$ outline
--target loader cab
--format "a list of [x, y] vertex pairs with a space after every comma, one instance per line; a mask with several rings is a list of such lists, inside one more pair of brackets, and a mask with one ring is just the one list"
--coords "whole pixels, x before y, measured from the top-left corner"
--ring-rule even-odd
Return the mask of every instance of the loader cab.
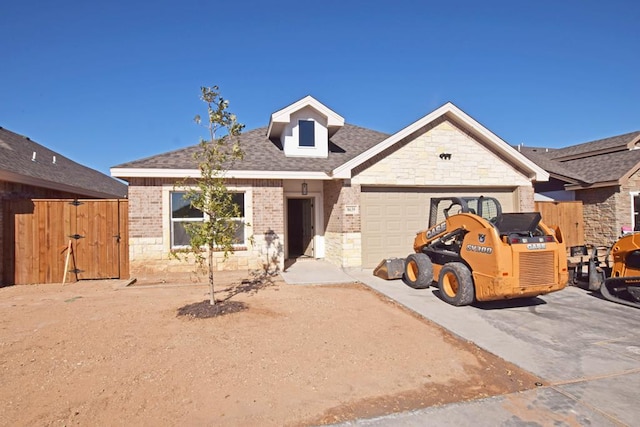
[[497, 199], [490, 197], [479, 196], [481, 197], [458, 197], [432, 198], [431, 201], [429, 223], [429, 228], [444, 221], [451, 215], [462, 213], [468, 213], [477, 215], [491, 222], [497, 221], [502, 215], [501, 205]]

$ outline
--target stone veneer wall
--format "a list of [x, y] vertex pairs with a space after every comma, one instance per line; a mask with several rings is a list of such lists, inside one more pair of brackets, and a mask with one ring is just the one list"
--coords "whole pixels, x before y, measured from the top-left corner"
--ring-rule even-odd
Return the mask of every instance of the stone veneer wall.
[[[640, 170], [635, 172], [621, 188], [621, 193], [620, 202], [618, 206], [618, 218], [620, 227], [626, 226], [629, 227], [633, 227], [634, 223], [632, 215], [633, 215], [633, 198], [630, 193], [635, 192], [635, 193], [640, 192]], [[640, 224], [635, 224], [637, 228]]]
[[360, 186], [352, 184], [347, 180], [336, 180], [334, 181], [325, 181], [323, 190], [325, 223], [325, 259], [335, 265], [342, 267], [353, 267], [361, 265], [361, 218], [359, 209], [354, 213], [347, 213], [345, 209], [347, 205], [360, 207]]
[[619, 187], [615, 186], [605, 187], [576, 191], [576, 200], [583, 201], [584, 235], [585, 244], [604, 245], [609, 245], [619, 237], [620, 229], [620, 223], [618, 219], [619, 210], [618, 208], [620, 197]]
[[[531, 182], [526, 176], [514, 169], [508, 161], [476, 139], [455, 123], [444, 118], [440, 118], [401, 141], [395, 146], [383, 152], [356, 168], [352, 182], [363, 185], [387, 185], [444, 187], [451, 186], [474, 187], [478, 186], [495, 187], [532, 187]], [[442, 153], [451, 154], [451, 158], [446, 160], [439, 158]]]
[[[41, 198], [64, 199], [91, 198], [74, 193], [70, 193], [22, 184], [4, 181], [0, 181], [0, 253], [4, 253], [4, 238], [3, 234], [4, 228], [4, 209], [3, 205], [4, 201], [9, 200]], [[4, 271], [4, 264], [6, 260], [2, 257], [0, 264], [0, 284], [5, 284], [2, 282]]]
[[[176, 181], [169, 179], [141, 179], [135, 178], [130, 180], [129, 186], [130, 268], [132, 277], [144, 278], [149, 277], [162, 278], [188, 275], [191, 281], [200, 281], [204, 280], [204, 272], [196, 270], [193, 263], [179, 260], [171, 256], [170, 245], [169, 218], [167, 217], [168, 207], [163, 207], [163, 201], [167, 188], [172, 188]], [[283, 269], [284, 263], [282, 235], [283, 237], [284, 200], [282, 180], [233, 180], [226, 185], [250, 188], [247, 197], [251, 197], [251, 206], [246, 219], [250, 223], [254, 241], [245, 248], [237, 250], [225, 261], [221, 253], [216, 258], [216, 270], [259, 270], [275, 272]]]

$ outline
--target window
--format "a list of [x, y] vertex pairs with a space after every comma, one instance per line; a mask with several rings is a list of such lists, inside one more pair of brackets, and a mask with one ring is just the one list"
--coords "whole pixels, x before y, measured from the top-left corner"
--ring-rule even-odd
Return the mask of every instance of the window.
[[299, 147], [315, 147], [315, 136], [314, 121], [310, 120], [299, 120], [298, 124], [299, 130]]
[[185, 223], [200, 222], [204, 221], [204, 216], [201, 211], [192, 207], [189, 201], [185, 198], [186, 192], [171, 192], [171, 247], [189, 246], [189, 237], [185, 229]]
[[[190, 246], [190, 240], [185, 228], [185, 223], [201, 222], [205, 220], [203, 212], [191, 206], [190, 202], [185, 198], [186, 192], [171, 192], [171, 248]], [[240, 215], [241, 216], [230, 219], [237, 224], [235, 235], [235, 245], [245, 245], [245, 197], [244, 193], [232, 193], [233, 202], [238, 206]]]
[[232, 221], [236, 223], [237, 227], [235, 233], [235, 238], [234, 245], [245, 245], [245, 197], [244, 193], [233, 193], [233, 202], [237, 205], [239, 209], [240, 217], [233, 218]]

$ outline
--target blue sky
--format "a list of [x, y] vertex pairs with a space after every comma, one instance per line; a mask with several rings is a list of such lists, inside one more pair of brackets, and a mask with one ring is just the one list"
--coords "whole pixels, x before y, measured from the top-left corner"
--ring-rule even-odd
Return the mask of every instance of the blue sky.
[[503, 1], [325, 1], [321, 2], [168, 0], [144, 1], [42, 1], [4, 1], [0, 7], [0, 125], [32, 139], [80, 163], [107, 173], [111, 166], [199, 143], [206, 130], [194, 125], [193, 116], [207, 112], [199, 98], [200, 86], [217, 84], [246, 129], [267, 126], [270, 114], [310, 94], [353, 124], [393, 134], [449, 100], [509, 143], [552, 147], [569, 145], [640, 130], [640, 2], [631, 0]]

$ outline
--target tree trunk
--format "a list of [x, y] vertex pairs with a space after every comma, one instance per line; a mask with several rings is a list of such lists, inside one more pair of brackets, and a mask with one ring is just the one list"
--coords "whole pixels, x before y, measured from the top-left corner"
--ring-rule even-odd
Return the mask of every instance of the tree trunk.
[[210, 290], [210, 304], [215, 306], [214, 287], [214, 278], [213, 274], [214, 268], [214, 263], [213, 248], [211, 245], [208, 249], [208, 275]]

